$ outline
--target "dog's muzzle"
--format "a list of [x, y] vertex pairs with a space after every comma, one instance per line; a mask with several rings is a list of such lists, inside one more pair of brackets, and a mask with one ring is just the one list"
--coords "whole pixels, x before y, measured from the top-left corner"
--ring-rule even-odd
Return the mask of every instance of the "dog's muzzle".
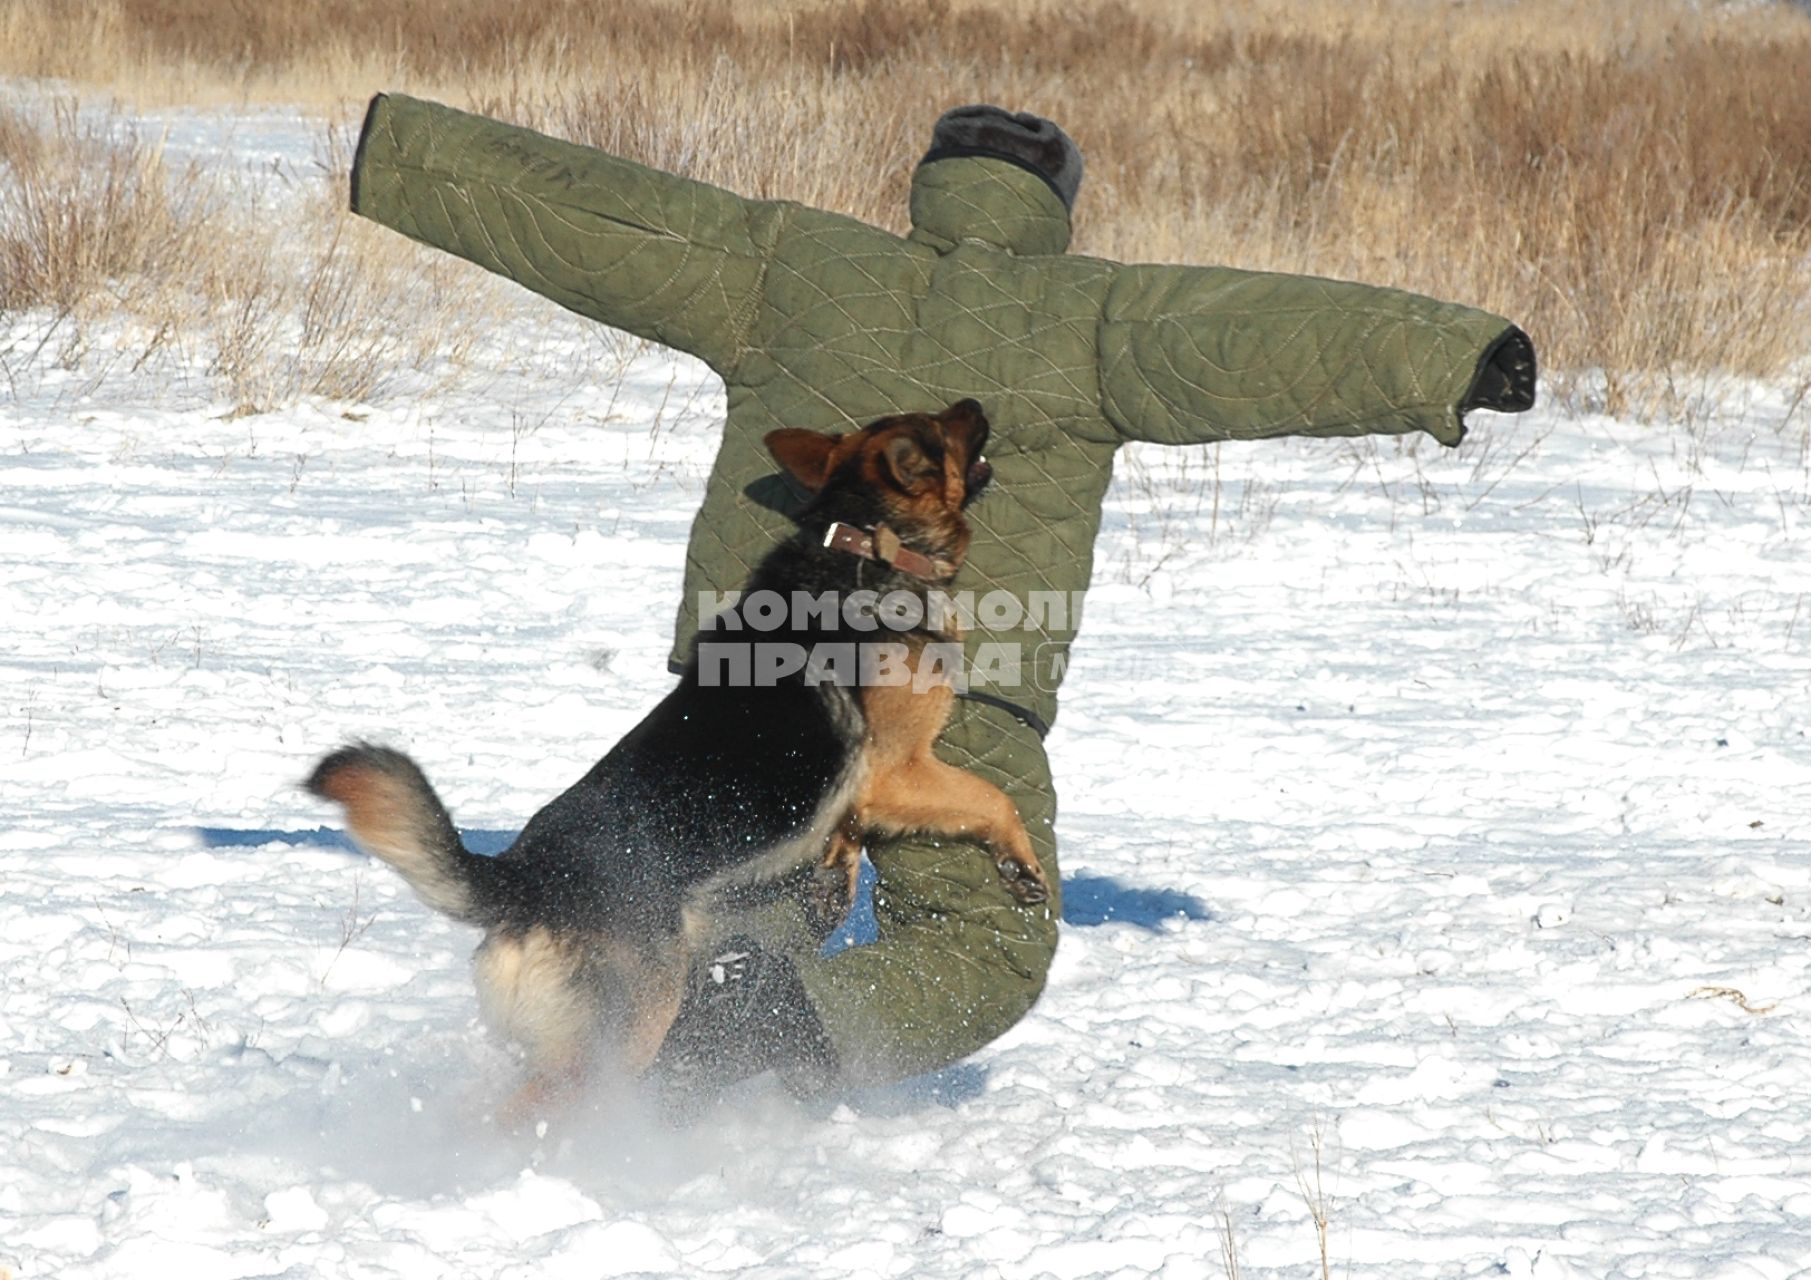
[[993, 478], [993, 469], [984, 457], [977, 456], [968, 468], [965, 478], [965, 487], [964, 506], [971, 502], [983, 492]]

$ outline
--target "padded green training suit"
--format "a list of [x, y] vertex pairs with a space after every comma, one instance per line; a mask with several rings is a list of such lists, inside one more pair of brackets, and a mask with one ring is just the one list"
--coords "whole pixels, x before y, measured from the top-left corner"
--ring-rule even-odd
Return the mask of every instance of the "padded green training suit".
[[[778, 479], [761, 437], [778, 426], [842, 431], [899, 410], [937, 410], [964, 396], [980, 400], [992, 424], [993, 491], [969, 512], [976, 535], [956, 589], [996, 603], [966, 635], [971, 684], [938, 750], [1000, 786], [1014, 799], [1055, 882], [1055, 798], [1041, 739], [1052, 720], [1080, 593], [1088, 586], [1095, 535], [1116, 449], [1128, 440], [1182, 444], [1279, 436], [1425, 432], [1456, 445], [1467, 393], [1499, 348], [1523, 337], [1502, 317], [1390, 289], [1233, 269], [1132, 265], [1068, 255], [1069, 209], [1049, 183], [1022, 165], [983, 154], [927, 159], [913, 177], [908, 237], [787, 201], [753, 200], [581, 146], [394, 94], [373, 101], [353, 169], [353, 210], [427, 244], [468, 258], [588, 317], [703, 358], [726, 382], [728, 409], [724, 438], [691, 536], [673, 657], [689, 652], [703, 592], [731, 592], [789, 524], [797, 495]], [[873, 1082], [935, 1068], [976, 1050], [1016, 1022], [1038, 998], [1056, 945], [1058, 901], [1021, 907], [1000, 886], [989, 857], [973, 844], [904, 839], [873, 846], [879, 940], [829, 958], [794, 958], [847, 1082]]]

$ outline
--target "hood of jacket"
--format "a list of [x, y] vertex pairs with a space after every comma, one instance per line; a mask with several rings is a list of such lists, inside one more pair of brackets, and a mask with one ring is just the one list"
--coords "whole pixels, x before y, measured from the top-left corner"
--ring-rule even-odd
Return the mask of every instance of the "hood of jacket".
[[987, 156], [954, 156], [923, 162], [914, 172], [910, 195], [911, 240], [945, 253], [964, 241], [977, 241], [1018, 256], [1059, 255], [1067, 250], [1072, 232], [1069, 209], [1045, 177], [1011, 161]]

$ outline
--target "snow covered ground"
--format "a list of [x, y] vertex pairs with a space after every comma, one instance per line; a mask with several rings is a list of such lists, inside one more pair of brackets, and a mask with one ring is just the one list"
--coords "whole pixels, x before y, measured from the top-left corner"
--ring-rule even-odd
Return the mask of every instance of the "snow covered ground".
[[1786, 388], [1724, 386], [1718, 409], [1680, 427], [1555, 411], [1483, 421], [1459, 452], [1374, 440], [1127, 451], [1111, 496], [1089, 615], [1053, 736], [1069, 919], [1047, 996], [1004, 1041], [939, 1075], [812, 1108], [757, 1085], [698, 1129], [678, 1134], [614, 1099], [535, 1140], [503, 1137], [480, 1120], [511, 1068], [478, 1027], [465, 958], [474, 941], [346, 845], [296, 784], [316, 755], [350, 736], [381, 737], [422, 759], [463, 824], [493, 844], [581, 771], [658, 697], [684, 539], [720, 425], [721, 394], [702, 367], [522, 302], [518, 328], [472, 354], [475, 372], [454, 390], [235, 417], [193, 368], [54, 361], [41, 316], [12, 317], [0, 343], [0, 1275], [101, 1277], [1216, 1276], [1228, 1234], [1247, 1277], [1322, 1275], [1361, 1277], [1784, 1277], [1811, 1272], [1811, 709], [1811, 409]]

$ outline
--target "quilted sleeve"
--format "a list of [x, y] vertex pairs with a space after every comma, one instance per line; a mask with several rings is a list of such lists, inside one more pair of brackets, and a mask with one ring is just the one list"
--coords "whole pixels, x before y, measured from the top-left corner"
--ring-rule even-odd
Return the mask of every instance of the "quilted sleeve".
[[1100, 338], [1103, 410], [1123, 439], [1178, 444], [1291, 435], [1324, 436], [1426, 432], [1445, 445], [1457, 445], [1464, 432], [1461, 414], [1474, 383], [1504, 342], [1526, 339], [1503, 317], [1401, 291], [1301, 276], [1182, 266], [1123, 267], [1108, 291]]
[[722, 373], [735, 366], [752, 318], [769, 249], [784, 216], [783, 209], [535, 132], [400, 95], [379, 95], [370, 105], [352, 168], [351, 210], [433, 247], [460, 255], [592, 319], [697, 355]]

